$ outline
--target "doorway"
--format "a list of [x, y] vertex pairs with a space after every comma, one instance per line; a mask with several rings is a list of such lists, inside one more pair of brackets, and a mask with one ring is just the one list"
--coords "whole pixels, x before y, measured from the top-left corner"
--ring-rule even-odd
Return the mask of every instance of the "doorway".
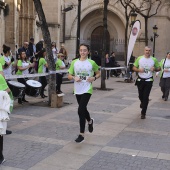
[[[92, 33], [91, 36], [91, 51], [93, 55], [94, 53], [94, 51], [98, 51], [98, 52], [101, 57], [102, 53], [103, 38], [103, 34], [104, 28], [103, 26], [98, 26], [100, 27], [95, 28]], [[110, 55], [110, 35], [107, 29], [106, 36], [106, 53], [107, 51]]]

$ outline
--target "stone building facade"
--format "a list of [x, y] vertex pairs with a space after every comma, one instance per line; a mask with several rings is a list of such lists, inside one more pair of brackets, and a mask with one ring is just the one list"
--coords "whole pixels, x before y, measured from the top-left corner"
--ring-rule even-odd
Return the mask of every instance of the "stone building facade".
[[[42, 37], [41, 29], [37, 25], [38, 17], [36, 13], [34, 8], [34, 4], [32, 0], [0, 0], [5, 3], [8, 4], [9, 8], [8, 14], [4, 16], [4, 10], [1, 10], [0, 17], [0, 46], [1, 48], [3, 43], [10, 45], [14, 50], [16, 45], [21, 46], [24, 41], [29, 41], [29, 37], [34, 37], [37, 43]], [[41, 0], [46, 18], [49, 28], [51, 36], [51, 40], [56, 42], [58, 47], [63, 43], [68, 51], [68, 54], [70, 59], [75, 57], [76, 44], [77, 24], [77, 14], [78, 0]], [[81, 0], [81, 17], [80, 42], [89, 44], [92, 51], [97, 50], [100, 52], [102, 50], [101, 43], [102, 39], [103, 21], [103, 0]], [[120, 4], [115, 4], [116, 0], [110, 0], [108, 7], [108, 30], [106, 38], [107, 40], [107, 48], [108, 52], [115, 51], [118, 56], [124, 55], [124, 36], [126, 20], [125, 18], [124, 9]], [[149, 19], [148, 27], [148, 31], [149, 39], [153, 34], [152, 27], [157, 24], [158, 28], [158, 32], [159, 36], [156, 40], [156, 49], [155, 53], [157, 58], [165, 57], [166, 52], [170, 50], [170, 36], [169, 32], [170, 22], [170, 4], [169, 0], [162, 0], [162, 4], [158, 11], [157, 15]], [[139, 14], [137, 17], [141, 22], [142, 27], [135, 46], [133, 55], [137, 56], [143, 53], [144, 43], [144, 20]], [[63, 10], [69, 7], [74, 7], [70, 10]], [[153, 42], [149, 41], [149, 45], [153, 47]]]

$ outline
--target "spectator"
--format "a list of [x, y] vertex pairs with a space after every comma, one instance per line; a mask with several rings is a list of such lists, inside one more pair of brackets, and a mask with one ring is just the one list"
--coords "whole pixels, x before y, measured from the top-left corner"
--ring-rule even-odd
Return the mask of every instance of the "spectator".
[[93, 57], [92, 55], [92, 60], [94, 60], [98, 66], [101, 66], [101, 60], [100, 56], [99, 56], [97, 51], [95, 51]]
[[18, 49], [18, 54], [22, 53], [20, 52], [25, 52], [26, 54], [27, 60], [30, 60], [30, 52], [28, 48], [29, 43], [28, 42], [24, 42], [23, 47], [22, 47]]

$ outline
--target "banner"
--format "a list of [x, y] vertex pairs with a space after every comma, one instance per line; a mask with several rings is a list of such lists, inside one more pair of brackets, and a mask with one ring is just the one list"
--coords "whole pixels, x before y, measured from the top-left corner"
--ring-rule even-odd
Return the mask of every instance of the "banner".
[[135, 43], [141, 27], [141, 24], [139, 20], [136, 20], [134, 24], [133, 25], [132, 29], [131, 30], [129, 41], [127, 55], [127, 64], [126, 62], [127, 66], [128, 66], [130, 58], [131, 58], [132, 53]]

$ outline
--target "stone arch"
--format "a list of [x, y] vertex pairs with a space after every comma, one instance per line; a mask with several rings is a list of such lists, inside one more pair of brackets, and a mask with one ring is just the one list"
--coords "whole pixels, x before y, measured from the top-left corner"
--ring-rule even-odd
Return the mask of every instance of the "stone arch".
[[[118, 7], [110, 5], [108, 5], [108, 11], [110, 11], [116, 15], [118, 15], [116, 16], [120, 19], [124, 26], [125, 26], [126, 21], [124, 15], [124, 14]], [[90, 13], [96, 10], [99, 10], [99, 4], [95, 4], [90, 7], [88, 5], [86, 8], [81, 11], [81, 20], [82, 20]], [[76, 22], [77, 24], [77, 16], [76, 16], [71, 27], [70, 33], [71, 37], [75, 37], [77, 28]]]

